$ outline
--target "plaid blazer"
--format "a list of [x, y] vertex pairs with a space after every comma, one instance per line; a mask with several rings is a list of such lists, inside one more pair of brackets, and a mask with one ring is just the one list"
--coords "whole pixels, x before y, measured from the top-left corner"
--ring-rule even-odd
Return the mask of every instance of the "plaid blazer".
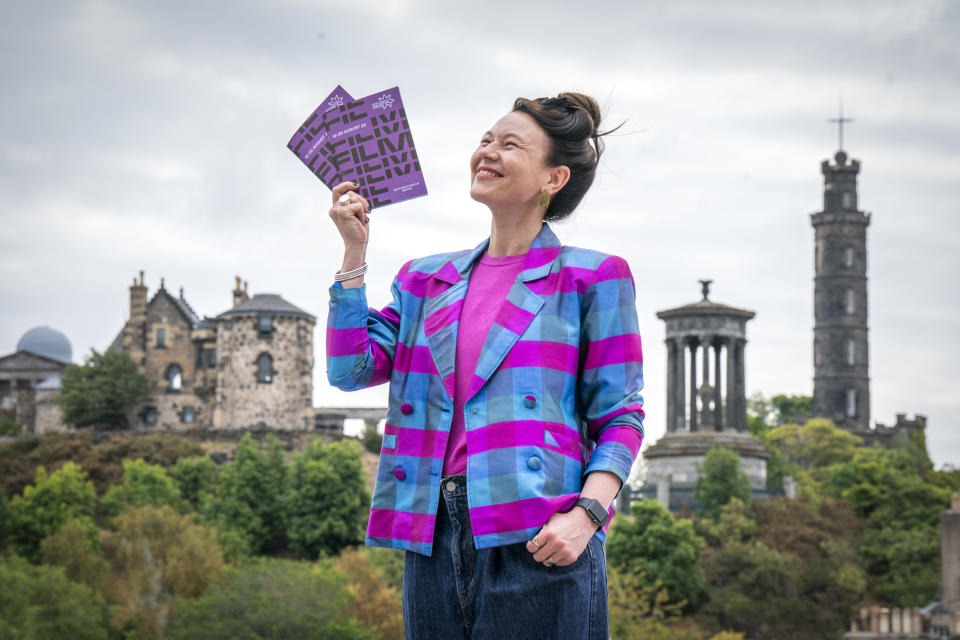
[[[603, 469], [626, 481], [643, 437], [642, 358], [633, 279], [623, 258], [562, 245], [546, 223], [536, 238], [484, 342], [465, 406], [467, 457], [467, 497], [473, 536], [477, 549], [527, 541], [555, 512], [569, 510], [577, 499], [586, 475]], [[431, 554], [442, 468], [453, 410], [455, 356], [459, 317], [474, 262], [486, 250], [488, 239], [472, 250], [430, 256], [405, 263], [392, 283], [393, 301], [381, 310], [368, 309], [364, 287], [345, 289], [336, 284], [331, 288], [326, 343], [327, 371], [330, 384], [347, 391], [390, 382], [388, 413], [367, 532], [367, 544]]]

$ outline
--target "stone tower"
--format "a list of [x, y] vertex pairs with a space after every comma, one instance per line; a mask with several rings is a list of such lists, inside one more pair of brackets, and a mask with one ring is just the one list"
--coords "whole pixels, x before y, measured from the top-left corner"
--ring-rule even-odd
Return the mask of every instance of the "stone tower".
[[815, 231], [814, 348], [814, 388], [812, 406], [813, 415], [830, 419], [844, 429], [855, 431], [868, 430], [870, 423], [869, 370], [868, 343], [866, 230], [870, 222], [870, 214], [858, 210], [857, 178], [860, 168], [859, 160], [849, 160], [842, 148], [834, 156], [835, 164], [823, 160], [824, 198], [822, 211], [811, 214], [811, 222]]
[[746, 323], [755, 316], [754, 312], [717, 303], [708, 299], [710, 280], [701, 280], [702, 299], [694, 303], [658, 312], [657, 317], [666, 322], [667, 370], [667, 433], [643, 454], [648, 464], [647, 481], [642, 492], [645, 497], [658, 500], [674, 512], [693, 505], [693, 493], [704, 457], [711, 448], [720, 447], [731, 449], [740, 454], [741, 468], [750, 479], [754, 497], [766, 496], [766, 460], [770, 457], [763, 446], [746, 431], [745, 365]]

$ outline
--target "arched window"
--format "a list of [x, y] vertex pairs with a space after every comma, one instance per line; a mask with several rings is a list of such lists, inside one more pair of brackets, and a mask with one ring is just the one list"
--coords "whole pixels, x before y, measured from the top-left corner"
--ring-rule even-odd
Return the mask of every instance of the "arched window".
[[273, 375], [272, 365], [273, 361], [272, 357], [266, 353], [261, 353], [257, 359], [257, 383], [269, 383], [272, 381]]
[[167, 384], [167, 390], [170, 391], [175, 392], [180, 390], [182, 385], [182, 368], [176, 364], [171, 364], [167, 369], [165, 377]]
[[842, 207], [845, 209], [850, 209], [852, 206], [852, 193], [846, 191], [842, 193]]
[[853, 366], [855, 363], [855, 341], [851, 338], [846, 341], [845, 357], [845, 361], [848, 366]]
[[847, 288], [845, 294], [845, 310], [847, 315], [853, 315], [855, 312], [855, 301], [854, 290], [851, 288]]
[[857, 402], [857, 391], [852, 389], [847, 391], [846, 404], [846, 413], [847, 417], [855, 417], [857, 414], [856, 406]]

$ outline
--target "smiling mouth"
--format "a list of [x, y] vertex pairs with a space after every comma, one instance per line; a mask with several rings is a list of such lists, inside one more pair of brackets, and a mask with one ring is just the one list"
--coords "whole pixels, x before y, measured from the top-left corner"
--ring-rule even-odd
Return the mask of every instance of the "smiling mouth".
[[502, 177], [502, 175], [490, 169], [485, 167], [481, 167], [476, 170], [475, 174], [477, 178], [498, 178]]

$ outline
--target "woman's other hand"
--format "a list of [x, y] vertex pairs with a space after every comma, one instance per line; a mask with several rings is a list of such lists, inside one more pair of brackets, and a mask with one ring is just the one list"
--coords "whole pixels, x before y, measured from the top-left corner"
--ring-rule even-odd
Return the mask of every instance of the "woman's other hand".
[[565, 513], [555, 513], [540, 530], [534, 538], [526, 543], [526, 548], [537, 562], [544, 563], [550, 566], [547, 560], [558, 566], [566, 566], [576, 561], [585, 549], [590, 539], [597, 532], [597, 526], [590, 518], [583, 508], [575, 508]]

